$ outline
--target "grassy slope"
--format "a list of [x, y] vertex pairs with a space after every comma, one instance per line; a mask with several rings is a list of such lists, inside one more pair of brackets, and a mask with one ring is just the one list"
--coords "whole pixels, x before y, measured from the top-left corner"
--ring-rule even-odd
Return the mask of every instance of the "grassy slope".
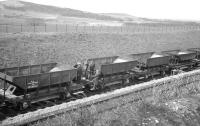
[[35, 64], [47, 62], [54, 61], [61, 63], [73, 64], [77, 61], [81, 59], [88, 58], [106, 56], [119, 55], [144, 52], [153, 51], [159, 51], [179, 48], [184, 49], [192, 47], [200, 47], [200, 40], [199, 31], [188, 32], [166, 33], [153, 33], [125, 35], [113, 34], [74, 34], [45, 34], [29, 34], [31, 33], [5, 35], [0, 36], [0, 58], [0, 66], [4, 67], [7, 62], [7, 66], [15, 66], [29, 64]]

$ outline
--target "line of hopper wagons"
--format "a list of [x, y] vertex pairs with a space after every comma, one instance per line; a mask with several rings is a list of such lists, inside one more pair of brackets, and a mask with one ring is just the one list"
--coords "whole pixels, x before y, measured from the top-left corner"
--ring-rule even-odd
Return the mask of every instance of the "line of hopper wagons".
[[115, 85], [131, 85], [153, 79], [157, 77], [161, 77], [173, 75], [178, 73], [192, 70], [199, 69], [200, 65], [200, 48], [192, 48], [185, 50], [172, 50], [160, 52], [152, 52], [136, 54], [132, 54], [124, 56], [116, 56], [88, 59], [76, 64], [75, 66], [70, 67], [66, 65], [61, 66], [56, 63], [51, 63], [45, 64], [24, 66], [18, 67], [6, 68], [0, 69], [0, 80], [1, 84], [0, 95], [0, 106], [7, 106], [15, 108], [18, 110], [23, 110], [35, 103], [42, 101], [47, 101], [51, 99], [66, 99], [70, 97], [74, 96], [79, 92], [91, 92], [102, 91], [107, 87], [111, 87]]

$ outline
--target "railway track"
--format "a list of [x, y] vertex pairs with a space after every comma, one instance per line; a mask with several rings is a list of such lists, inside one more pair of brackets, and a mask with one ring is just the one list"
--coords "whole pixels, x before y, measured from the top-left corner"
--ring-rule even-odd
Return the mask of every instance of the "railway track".
[[29, 112], [33, 112], [38, 110], [40, 109], [44, 109], [44, 108], [53, 106], [58, 105], [64, 103], [65, 103], [79, 99], [83, 98], [83, 95], [82, 97], [79, 93], [79, 95], [71, 97], [65, 100], [59, 99], [54, 99], [46, 101], [43, 101], [32, 104], [26, 109], [22, 110], [18, 110], [15, 108], [6, 106], [2, 106], [0, 109], [0, 121], [2, 121], [8, 118], [18, 116], [16, 115], [24, 114]]

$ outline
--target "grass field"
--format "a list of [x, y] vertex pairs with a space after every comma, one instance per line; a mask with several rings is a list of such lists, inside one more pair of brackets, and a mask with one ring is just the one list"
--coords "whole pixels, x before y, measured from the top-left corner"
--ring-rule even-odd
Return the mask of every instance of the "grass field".
[[151, 33], [129, 34], [97, 34], [93, 33], [89, 34], [71, 33], [34, 33], [4, 34], [0, 35], [0, 67], [16, 66], [20, 66], [30, 64], [46, 63], [47, 62], [53, 61], [57, 62], [61, 64], [73, 64], [79, 60], [87, 58], [91, 58], [104, 56], [121, 55], [134, 53], [138, 53], [152, 51], [158, 51], [176, 49], [184, 49], [192, 47], [200, 47], [200, 31], [190, 31], [186, 32], [160, 33]]

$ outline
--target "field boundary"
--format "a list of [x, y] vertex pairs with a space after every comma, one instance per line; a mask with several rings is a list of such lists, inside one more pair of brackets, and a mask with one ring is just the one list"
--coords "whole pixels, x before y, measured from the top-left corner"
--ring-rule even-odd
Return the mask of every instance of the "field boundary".
[[108, 111], [118, 106], [122, 106], [125, 104], [132, 102], [137, 102], [144, 99], [148, 100], [149, 97], [152, 97], [157, 89], [169, 90], [171, 89], [164, 88], [166, 85], [171, 86], [177, 86], [181, 88], [188, 85], [196, 85], [200, 84], [200, 70], [195, 70], [190, 72], [179, 74], [180, 75], [171, 76], [156, 80], [152, 80], [152, 81], [135, 85], [120, 89], [104, 94], [97, 95], [82, 99], [74, 101], [68, 103], [64, 103], [56, 106], [50, 107], [25, 114], [10, 118], [1, 122], [1, 124], [6, 126], [15, 125], [22, 125], [39, 120], [51, 117], [51, 116], [65, 114], [65, 113], [69, 113], [72, 111], [77, 111], [83, 108], [89, 108], [89, 110], [91, 106], [104, 106], [103, 108], [99, 107], [100, 109], [95, 113], [99, 113], [103, 112]]
[[142, 33], [160, 33], [171, 32], [190, 31], [199, 31], [200, 29], [200, 25], [198, 24], [184, 24], [186, 25], [182, 24], [178, 25], [179, 24], [160, 24], [157, 26], [156, 26], [153, 24], [136, 24], [124, 26], [115, 26], [95, 25], [87, 25], [67, 24], [0, 24], [0, 33], [27, 33], [25, 32], [32, 33], [39, 33], [37, 32], [46, 33], [55, 33], [53, 32], [60, 33], [119, 33], [123, 34]]

